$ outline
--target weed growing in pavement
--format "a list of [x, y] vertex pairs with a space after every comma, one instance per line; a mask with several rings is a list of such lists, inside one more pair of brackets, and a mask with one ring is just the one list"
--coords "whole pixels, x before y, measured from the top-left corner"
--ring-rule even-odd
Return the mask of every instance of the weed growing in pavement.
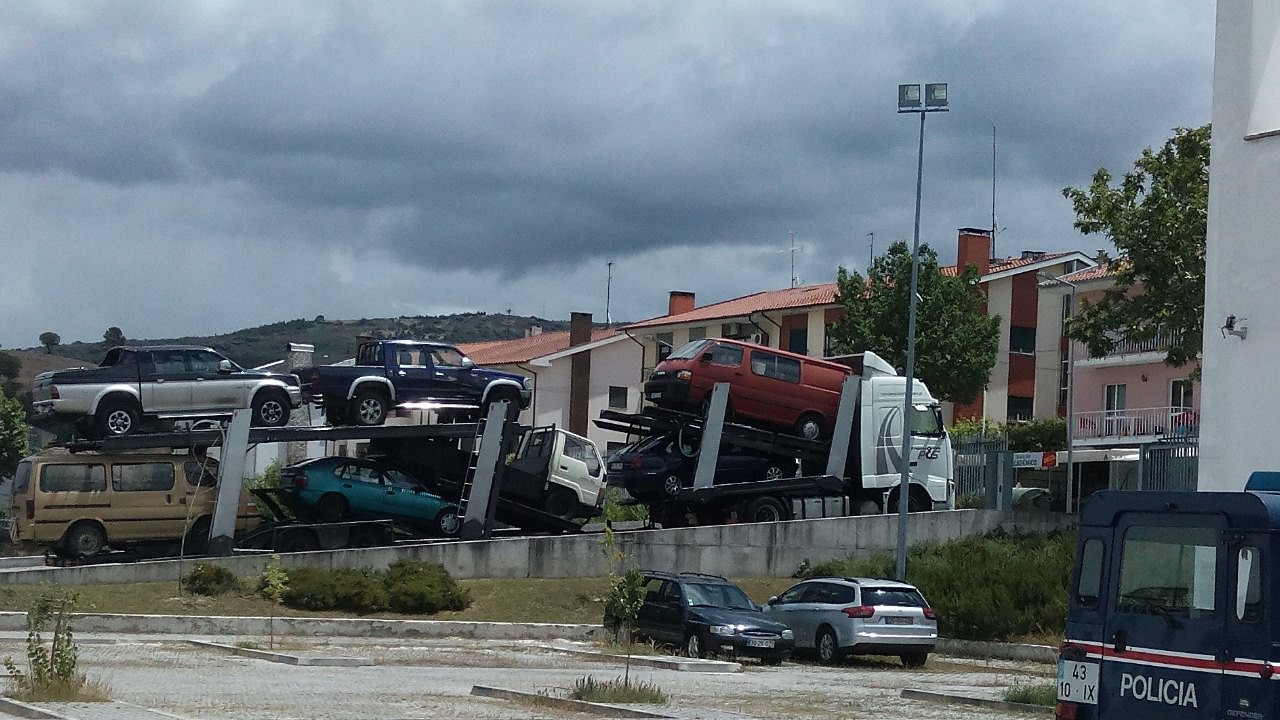
[[[54, 589], [40, 592], [26, 618], [28, 633], [26, 640], [27, 669], [24, 673], [11, 658], [4, 659], [4, 666], [11, 676], [10, 696], [23, 701], [47, 702], [70, 701], [96, 702], [110, 700], [110, 687], [102, 682], [88, 679], [83, 673], [78, 672], [78, 651], [71, 628], [71, 618], [77, 599], [76, 594], [66, 595]], [[43, 634], [52, 622], [52, 635], [50, 646], [45, 646]]]
[[1052, 707], [1057, 703], [1057, 686], [1051, 683], [1045, 684], [1031, 684], [1015, 683], [1004, 692], [1004, 700], [1009, 702]]
[[590, 702], [619, 703], [648, 703], [659, 704], [666, 703], [669, 698], [655, 683], [640, 681], [632, 683], [622, 678], [612, 680], [598, 681], [592, 675], [577, 680], [569, 696], [572, 699]]

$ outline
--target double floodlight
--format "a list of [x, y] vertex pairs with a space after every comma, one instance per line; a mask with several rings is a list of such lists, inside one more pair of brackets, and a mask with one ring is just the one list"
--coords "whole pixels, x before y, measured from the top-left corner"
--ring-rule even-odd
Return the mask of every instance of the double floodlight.
[[947, 110], [947, 83], [931, 83], [923, 85], [923, 98], [921, 84], [902, 84], [898, 86], [898, 112], [920, 112], [943, 111]]

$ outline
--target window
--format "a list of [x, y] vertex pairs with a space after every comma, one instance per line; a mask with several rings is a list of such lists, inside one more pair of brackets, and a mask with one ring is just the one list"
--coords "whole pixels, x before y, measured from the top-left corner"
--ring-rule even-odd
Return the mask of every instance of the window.
[[1170, 396], [1170, 407], [1183, 410], [1191, 409], [1193, 405], [1192, 399], [1193, 385], [1189, 379], [1181, 379], [1171, 381]]
[[793, 587], [781, 594], [777, 599], [774, 604], [791, 604], [800, 602], [800, 597], [813, 585], [809, 584], [802, 584]]
[[425, 488], [414, 478], [407, 473], [396, 469], [387, 469], [381, 472], [388, 485], [395, 488], [414, 490], [421, 490]]
[[380, 484], [379, 479], [373, 469], [365, 466], [353, 463], [348, 463], [338, 467], [334, 473], [339, 479], [372, 484]]
[[564, 455], [582, 462], [586, 465], [588, 473], [594, 476], [600, 472], [601, 464], [595, 448], [574, 437], [565, 437]]
[[1007, 421], [1027, 421], [1032, 419], [1034, 408], [1034, 399], [1029, 397], [1011, 396], [1007, 400]]
[[741, 365], [743, 356], [743, 350], [740, 346], [725, 344], [718, 344], [711, 350], [711, 363], [724, 366], [737, 367]]
[[188, 461], [184, 463], [184, 476], [189, 485], [208, 487], [217, 486], [217, 462], [207, 458], [204, 464], [194, 461]]
[[667, 355], [663, 358], [678, 359], [692, 359], [698, 356], [710, 343], [710, 341], [704, 340], [697, 340], [683, 345], [673, 351], [669, 349]]
[[221, 362], [224, 358], [212, 352], [199, 350], [195, 350], [186, 352], [189, 365], [189, 371], [204, 377], [215, 375], [219, 372]]
[[1089, 538], [1084, 544], [1081, 554], [1080, 573], [1076, 589], [1076, 600], [1081, 607], [1097, 609], [1101, 590], [1103, 557], [1105, 548], [1103, 542], [1096, 538]]
[[39, 489], [44, 492], [100, 492], [106, 490], [105, 467], [99, 464], [62, 464], [58, 465], [46, 465], [41, 469]]
[[1071, 368], [1068, 353], [1069, 351], [1065, 346], [1059, 350], [1059, 356], [1060, 371], [1058, 393], [1058, 407], [1065, 409], [1067, 405], [1068, 385], [1068, 380]]
[[1125, 532], [1121, 557], [1119, 594], [1117, 600], [1117, 611], [1136, 614], [1171, 616], [1186, 618], [1210, 617], [1215, 608], [1215, 596], [1217, 584], [1217, 553], [1218, 531], [1207, 527], [1172, 527], [1132, 526]]
[[1104, 392], [1104, 408], [1107, 413], [1113, 415], [1119, 414], [1126, 409], [1126, 384], [1112, 384], [1106, 386]]
[[112, 470], [112, 491], [131, 492], [143, 492], [147, 491], [158, 492], [169, 491], [174, 488], [175, 475], [172, 463], [168, 462], [154, 463], [114, 464]]
[[800, 380], [800, 361], [761, 351], [752, 351], [751, 356], [752, 373], [798, 384]]
[[823, 357], [832, 357], [838, 354], [835, 346], [836, 340], [833, 333], [836, 325], [834, 323], [826, 325], [825, 329], [823, 345]]
[[648, 578], [643, 586], [644, 592], [645, 603], [652, 604], [657, 603], [665, 581], [659, 578]]
[[808, 331], [806, 326], [800, 328], [793, 328], [788, 331], [788, 350], [794, 353], [808, 355]]
[[609, 386], [608, 408], [615, 408], [624, 409], [628, 407], [629, 397], [629, 389], [624, 386]]
[[1252, 623], [1261, 622], [1262, 612], [1261, 557], [1257, 547], [1242, 547], [1238, 553], [1236, 604], [1236, 613], [1239, 620]]
[[814, 583], [801, 601], [805, 603], [840, 604], [853, 604], [856, 600], [856, 589], [848, 586], [831, 583]]
[[399, 367], [420, 368], [427, 368], [428, 350], [421, 348], [401, 347], [396, 350], [397, 363]]
[[657, 358], [659, 362], [666, 359], [672, 353], [674, 340], [672, 332], [666, 332], [655, 334], [655, 342], [657, 346]]
[[915, 607], [922, 608], [928, 606], [918, 591], [910, 589], [865, 587], [862, 591], [862, 605], [902, 607]]
[[940, 407], [928, 405], [913, 405], [911, 417], [911, 431], [913, 435], [924, 436], [945, 436], [945, 428]]
[[622, 450], [628, 446], [628, 443], [613, 441], [606, 442], [606, 453], [611, 456]]
[[688, 340], [692, 341], [704, 339], [706, 336], [706, 326], [698, 327], [689, 328], [688, 333]]
[[1028, 327], [1010, 326], [1010, 353], [1034, 355], [1036, 351], [1036, 329], [1033, 327]]
[[458, 349], [450, 347], [436, 347], [431, 350], [431, 355], [433, 360], [437, 366], [450, 367], [466, 367], [475, 364]]
[[161, 376], [168, 376], [187, 373], [187, 367], [183, 352], [178, 350], [151, 351], [150, 355], [155, 374]]
[[379, 343], [366, 343], [359, 347], [357, 355], [356, 364], [362, 366], [384, 366], [383, 344]]
[[13, 493], [17, 495], [25, 494], [28, 490], [31, 473], [31, 462], [24, 461], [18, 464], [14, 480]]

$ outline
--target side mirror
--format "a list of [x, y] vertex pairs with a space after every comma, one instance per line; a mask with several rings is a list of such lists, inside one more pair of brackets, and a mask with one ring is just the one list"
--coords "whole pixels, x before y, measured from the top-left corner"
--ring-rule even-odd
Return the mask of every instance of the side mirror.
[[234, 366], [230, 360], [223, 359], [219, 362], [218, 371], [221, 374], [229, 374], [235, 371]]
[[778, 597], [776, 596], [770, 596], [767, 601], [767, 605], [773, 606], [772, 605], [776, 604]]

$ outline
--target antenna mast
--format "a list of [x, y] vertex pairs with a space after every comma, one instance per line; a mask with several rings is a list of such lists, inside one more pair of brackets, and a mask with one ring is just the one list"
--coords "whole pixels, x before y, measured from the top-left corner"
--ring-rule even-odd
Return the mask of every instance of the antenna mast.
[[611, 294], [612, 270], [613, 262], [611, 261], [607, 263], [607, 276], [606, 299], [606, 324], [611, 326]]
[[996, 209], [996, 126], [993, 122], [992, 127], [992, 204], [991, 227], [991, 242], [990, 247], [992, 260], [996, 257], [996, 237], [998, 228], [997, 224]]
[[869, 248], [868, 273], [873, 266], [875, 257], [874, 252], [874, 246], [875, 235], [873, 231], [867, 233], [867, 237], [869, 237]]
[[790, 287], [794, 288], [798, 286], [799, 280], [796, 273], [795, 264], [795, 253], [799, 250], [796, 246], [795, 241], [795, 231], [789, 231], [790, 248], [788, 251], [790, 255], [791, 265], [791, 283]]

